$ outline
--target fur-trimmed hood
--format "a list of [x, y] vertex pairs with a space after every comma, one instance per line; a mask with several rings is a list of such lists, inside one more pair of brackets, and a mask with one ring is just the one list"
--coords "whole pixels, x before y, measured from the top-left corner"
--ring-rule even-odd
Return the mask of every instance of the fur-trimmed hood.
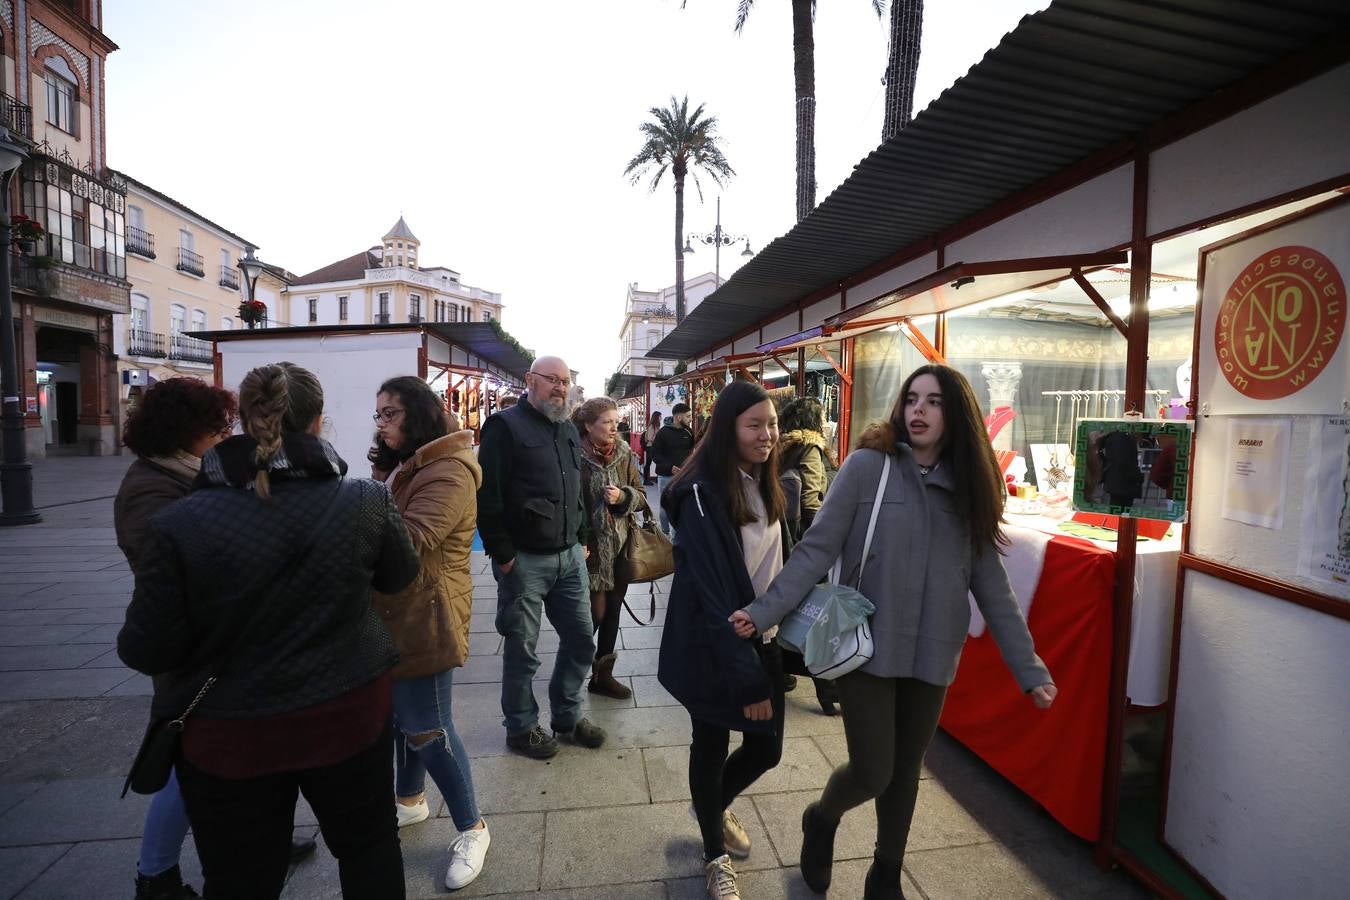
[[889, 421], [876, 421], [867, 426], [860, 439], [858, 449], [869, 449], [893, 455], [898, 453], [898, 438], [896, 430]]
[[789, 449], [794, 446], [799, 445], [818, 448], [828, 453], [828, 446], [823, 434], [817, 431], [802, 429], [796, 429], [780, 435], [780, 443], [784, 450]]

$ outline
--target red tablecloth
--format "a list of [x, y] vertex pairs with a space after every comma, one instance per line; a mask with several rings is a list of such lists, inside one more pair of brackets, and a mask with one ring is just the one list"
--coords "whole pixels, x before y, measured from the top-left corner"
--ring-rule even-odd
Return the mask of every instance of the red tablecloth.
[[1108, 698], [1111, 658], [1112, 598], [1115, 562], [1113, 553], [1076, 538], [1056, 536], [1046, 545], [1043, 569], [1031, 603], [1028, 622], [1038, 653], [1050, 670], [1060, 692], [1051, 710], [1041, 711], [1022, 693], [1003, 663], [990, 631], [967, 639], [956, 679], [948, 693], [940, 725], [1049, 811], [1062, 824], [1080, 837], [1096, 841], [1100, 830], [1101, 791], [1105, 762]]

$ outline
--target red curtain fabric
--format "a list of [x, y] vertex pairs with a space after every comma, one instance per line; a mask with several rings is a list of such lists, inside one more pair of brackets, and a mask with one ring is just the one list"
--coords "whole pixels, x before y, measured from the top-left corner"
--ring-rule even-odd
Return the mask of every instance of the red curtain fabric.
[[1043, 571], [1027, 619], [1036, 647], [1060, 690], [1052, 709], [1041, 711], [1023, 694], [1004, 665], [990, 631], [967, 640], [955, 682], [949, 690], [940, 724], [944, 729], [1024, 791], [1074, 834], [1091, 841], [1099, 837], [1102, 780], [1104, 774], [1111, 653], [1112, 601], [1115, 562], [1113, 553], [1077, 538], [1057, 536], [1047, 545]]

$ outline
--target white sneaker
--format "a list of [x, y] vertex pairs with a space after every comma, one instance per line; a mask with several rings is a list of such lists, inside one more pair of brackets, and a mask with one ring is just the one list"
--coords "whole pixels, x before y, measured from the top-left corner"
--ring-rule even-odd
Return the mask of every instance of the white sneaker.
[[481, 873], [490, 843], [490, 834], [485, 822], [483, 829], [472, 829], [461, 833], [450, 846], [451, 858], [446, 877], [446, 887], [451, 890], [463, 888], [475, 880]]
[[414, 806], [409, 806], [402, 803], [396, 802], [397, 825], [400, 829], [426, 820], [429, 816], [429, 806], [424, 796], [421, 802]]
[[707, 896], [712, 900], [741, 900], [738, 884], [737, 875], [732, 865], [730, 857], [725, 854], [705, 864], [705, 880], [707, 891]]

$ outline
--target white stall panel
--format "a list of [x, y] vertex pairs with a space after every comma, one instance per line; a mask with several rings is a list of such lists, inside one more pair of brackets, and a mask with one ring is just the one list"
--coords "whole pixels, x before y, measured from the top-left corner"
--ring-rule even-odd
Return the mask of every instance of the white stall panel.
[[1132, 215], [1133, 164], [1126, 164], [948, 245], [944, 255], [946, 263], [1035, 258], [1105, 251], [1126, 244], [1130, 239]]
[[420, 332], [336, 335], [217, 342], [222, 364], [222, 386], [236, 391], [244, 375], [254, 367], [287, 360], [315, 372], [323, 385], [325, 400], [325, 436], [348, 464], [351, 475], [369, 476], [370, 468], [366, 458], [374, 431], [372, 415], [379, 386], [386, 379], [399, 375], [417, 375], [417, 356], [422, 343]]
[[1350, 65], [1342, 66], [1155, 152], [1150, 156], [1148, 232], [1155, 234], [1350, 173]]
[[800, 330], [798, 312], [794, 308], [772, 322], [765, 325], [762, 330], [762, 343], [768, 343], [795, 334]]
[[1350, 811], [1350, 701], [1350, 622], [1191, 571], [1186, 578], [1165, 839], [1198, 871], [1231, 900], [1295, 897], [1301, 900], [1344, 898], [1350, 881], [1350, 853], [1346, 853]]
[[849, 288], [847, 294], [848, 305], [851, 308], [881, 296], [897, 288], [931, 274], [937, 270], [937, 253], [929, 253], [894, 268], [854, 287]]
[[734, 343], [734, 353], [738, 355], [749, 353], [755, 353], [758, 345], [762, 342], [760, 338], [758, 328], [756, 330], [738, 339]]
[[807, 329], [819, 325], [827, 318], [838, 314], [841, 310], [839, 294], [835, 294], [804, 309], [802, 317], [802, 328]]

